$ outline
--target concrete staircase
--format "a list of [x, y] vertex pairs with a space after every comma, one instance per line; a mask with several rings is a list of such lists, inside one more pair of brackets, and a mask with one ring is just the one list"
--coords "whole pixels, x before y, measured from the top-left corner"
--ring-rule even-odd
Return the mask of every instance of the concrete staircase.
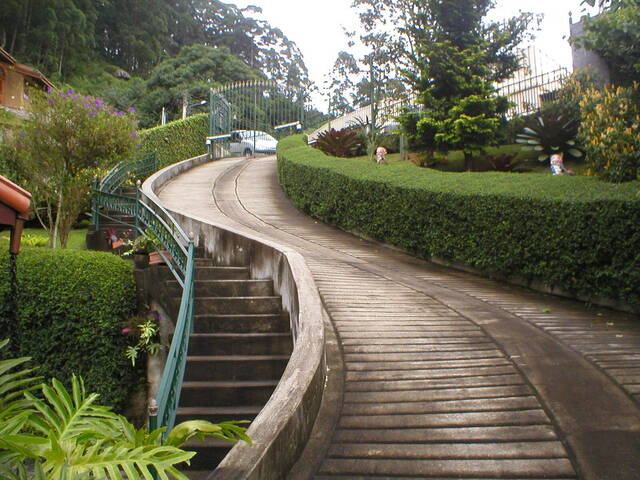
[[[176, 423], [188, 420], [201, 419], [217, 422], [233, 420], [252, 420], [268, 401], [287, 365], [293, 347], [288, 315], [282, 311], [280, 297], [274, 294], [272, 280], [250, 280], [248, 267], [215, 267], [211, 259], [198, 259], [196, 263], [195, 300], [195, 331], [190, 338], [189, 352]], [[185, 449], [198, 452], [185, 472], [192, 479], [204, 479], [218, 464], [232, 447], [230, 443], [210, 438], [204, 441], [195, 441], [188, 444]], [[177, 282], [165, 276], [166, 287], [176, 312], [182, 291]]]

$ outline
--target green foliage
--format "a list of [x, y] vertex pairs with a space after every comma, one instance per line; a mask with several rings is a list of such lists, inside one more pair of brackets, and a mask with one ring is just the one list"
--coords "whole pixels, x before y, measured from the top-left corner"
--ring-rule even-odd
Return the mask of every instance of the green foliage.
[[584, 36], [577, 39], [576, 44], [589, 50], [597, 52], [609, 67], [613, 83], [617, 85], [630, 86], [635, 82], [640, 82], [640, 3], [635, 0], [623, 0], [614, 3], [614, 7], [594, 18], [586, 20]]
[[[146, 480], [157, 476], [164, 479], [188, 480], [177, 468], [178, 464], [188, 462], [195, 454], [181, 449], [189, 438], [211, 436], [233, 442], [241, 439], [251, 443], [244, 430], [231, 422], [215, 424], [205, 421], [184, 422], [176, 426], [163, 441], [163, 428], [149, 432], [145, 428], [137, 429], [123, 417], [112, 413], [110, 408], [96, 404], [97, 394], [87, 394], [83, 380], [75, 375], [71, 377], [71, 392], [56, 378], [49, 384], [38, 385], [42, 395], [36, 396], [23, 387], [35, 379], [25, 379], [17, 383], [13, 379], [28, 375], [29, 371], [24, 370], [11, 374], [3, 372], [3, 367], [13, 368], [23, 363], [25, 358], [0, 362], [0, 384], [7, 384], [11, 389], [6, 397], [9, 407], [0, 409], [0, 433], [0, 472], [5, 480], [75, 480], [80, 478]], [[22, 393], [23, 399], [13, 400]], [[28, 469], [34, 470], [32, 475], [28, 474]]]
[[[138, 336], [138, 340], [136, 344], [128, 347], [124, 355], [132, 362], [132, 366], [134, 366], [139, 355], [142, 352], [152, 355], [156, 355], [164, 346], [157, 342], [159, 341], [159, 329], [157, 324], [154, 320], [148, 319], [141, 319], [133, 318], [140, 322], [135, 326], [135, 332]], [[124, 333], [129, 333], [134, 332], [134, 330], [130, 328], [126, 328], [121, 331]]]
[[49, 92], [45, 95], [35, 95], [32, 103], [30, 120], [24, 124], [24, 129], [15, 136], [14, 143], [18, 156], [19, 173], [26, 181], [25, 187], [34, 195], [34, 205], [43, 208], [35, 211], [44, 227], [49, 230], [50, 242], [53, 247], [66, 246], [69, 233], [85, 205], [93, 177], [131, 155], [138, 142], [135, 124], [129, 114], [115, 111], [101, 100], [76, 94], [72, 89], [65, 92]]
[[[252, 15], [262, 11], [256, 7], [241, 8], [218, 0], [147, 0], [143, 1], [113, 0], [99, 2], [88, 0], [48, 0], [44, 4], [38, 0], [3, 0], [0, 12], [0, 38], [4, 47], [21, 61], [36, 66], [55, 81], [97, 78], [91, 64], [103, 62], [125, 70], [135, 75], [145, 76], [164, 59], [176, 55], [183, 47], [195, 44], [225, 47], [245, 63], [263, 71], [272, 79], [291, 84], [309, 84], [307, 69], [299, 49], [281, 30]], [[113, 74], [114, 68], [106, 67], [102, 70]]]
[[583, 118], [579, 133], [584, 143], [591, 171], [604, 180], [615, 183], [632, 181], [637, 179], [640, 166], [640, 95], [638, 91], [638, 83], [629, 88], [617, 87], [607, 87], [603, 90], [587, 90], [581, 103]]
[[502, 24], [494, 23], [487, 24], [482, 21], [494, 4], [488, 0], [470, 2], [466, 0], [453, 0], [446, 2], [431, 0], [410, 2], [414, 7], [406, 12], [409, 25], [405, 32], [410, 38], [413, 53], [410, 57], [410, 67], [406, 69], [405, 75], [414, 89], [418, 92], [418, 103], [424, 107], [422, 111], [406, 113], [399, 119], [414, 148], [442, 152], [457, 149], [464, 149], [467, 169], [472, 170], [473, 153], [488, 145], [496, 144], [499, 139], [499, 130], [502, 124], [501, 116], [506, 112], [508, 105], [507, 99], [496, 95], [493, 82], [506, 78], [518, 68], [518, 59], [515, 50], [532, 18], [525, 13]]
[[208, 134], [209, 127], [207, 114], [199, 114], [161, 126], [142, 131], [141, 135], [142, 149], [149, 152], [156, 152], [159, 168], [206, 153], [205, 139]]
[[317, 138], [316, 147], [328, 155], [344, 158], [357, 156], [362, 147], [363, 143], [362, 138], [357, 131], [345, 128], [338, 131], [332, 129], [322, 132]]
[[8, 252], [0, 249], [0, 294], [2, 299], [0, 311], [0, 332], [15, 331], [17, 335], [12, 339], [14, 349], [21, 355], [31, 356], [41, 367], [39, 373], [49, 377], [70, 378], [73, 373], [83, 376], [91, 390], [100, 393], [103, 399], [120, 410], [125, 406], [141, 375], [140, 370], [132, 369], [124, 354], [130, 340], [121, 333], [122, 325], [135, 313], [135, 286], [131, 265], [117, 256], [99, 252], [24, 248], [18, 256], [17, 269], [17, 323], [13, 324], [12, 313], [3, 308], [9, 304]]
[[278, 168], [280, 183], [297, 207], [317, 218], [347, 230], [357, 230], [372, 238], [395, 245], [426, 259], [434, 257], [464, 264], [483, 271], [533, 280], [587, 297], [603, 296], [640, 307], [640, 200], [637, 195], [638, 182], [616, 185], [607, 184], [588, 177], [566, 176], [553, 177], [548, 174], [518, 174], [491, 172], [476, 174], [454, 174], [419, 168], [409, 163], [393, 163], [383, 168], [362, 160], [348, 159], [336, 160], [302, 144], [298, 136], [283, 139], [278, 146]]
[[521, 165], [522, 161], [517, 159], [517, 154], [500, 154], [502, 155], [493, 156], [491, 155], [487, 156], [487, 160], [492, 167], [496, 171], [505, 172], [509, 172], [514, 171]]
[[578, 130], [579, 123], [576, 119], [568, 118], [551, 110], [545, 110], [535, 117], [527, 119], [523, 132], [517, 135], [516, 142], [524, 145], [524, 149], [537, 152], [538, 160], [542, 162], [548, 161], [551, 155], [562, 152], [568, 158], [573, 158], [578, 159], [584, 156], [582, 149], [576, 145], [576, 137]]
[[186, 91], [188, 98], [187, 102], [192, 103], [194, 99], [200, 100], [209, 98], [209, 89], [236, 81], [245, 81], [258, 79], [260, 75], [241, 60], [235, 56], [225, 47], [212, 47], [204, 45], [192, 45], [182, 49], [179, 55], [165, 60], [154, 68], [145, 84], [144, 97], [137, 103], [142, 126], [148, 126], [157, 124], [163, 106], [178, 119], [181, 112], [182, 96]]

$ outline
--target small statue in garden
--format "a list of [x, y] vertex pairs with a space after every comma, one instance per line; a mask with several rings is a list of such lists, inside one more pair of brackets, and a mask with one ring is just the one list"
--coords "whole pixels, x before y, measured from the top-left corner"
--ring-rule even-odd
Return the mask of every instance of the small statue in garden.
[[550, 167], [552, 175], [573, 175], [573, 171], [566, 169], [563, 163], [563, 153], [562, 152], [551, 155], [550, 163]]
[[386, 159], [386, 154], [388, 153], [385, 147], [383, 146], [379, 146], [376, 150], [376, 163], [379, 164], [387, 164]]

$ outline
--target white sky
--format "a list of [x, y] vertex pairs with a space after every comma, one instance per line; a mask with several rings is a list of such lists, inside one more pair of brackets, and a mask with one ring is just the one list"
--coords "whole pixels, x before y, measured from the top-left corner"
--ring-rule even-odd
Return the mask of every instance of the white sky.
[[[355, 30], [359, 24], [356, 13], [350, 6], [352, 0], [298, 0], [294, 3], [290, 0], [228, 0], [239, 6], [255, 5], [263, 8], [263, 16], [272, 26], [280, 28], [291, 40], [295, 41], [302, 52], [312, 80], [321, 88], [325, 77], [331, 69], [339, 50], [347, 50], [347, 40], [343, 33], [343, 26], [349, 30]], [[573, 13], [574, 22], [579, 18], [584, 8], [580, 6], [581, 0], [537, 0], [533, 2], [520, 0], [496, 0], [496, 9], [490, 15], [496, 20], [517, 15], [520, 10], [544, 14], [541, 29], [536, 36], [535, 45], [554, 63], [571, 68], [571, 52], [567, 39], [569, 35], [569, 11]], [[314, 103], [325, 111], [324, 102], [320, 96], [315, 96]]]

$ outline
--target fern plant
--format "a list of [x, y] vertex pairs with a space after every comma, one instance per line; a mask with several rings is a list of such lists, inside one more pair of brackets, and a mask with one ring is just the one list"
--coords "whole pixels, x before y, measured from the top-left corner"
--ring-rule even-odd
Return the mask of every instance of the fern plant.
[[357, 131], [347, 129], [335, 130], [333, 128], [318, 135], [316, 143], [316, 147], [328, 155], [344, 158], [353, 157], [358, 155], [363, 146], [363, 140], [361, 136]]
[[[0, 361], [0, 478], [11, 480], [71, 480], [86, 479], [133, 480], [153, 478], [187, 480], [186, 476], [178, 470], [177, 466], [190, 460], [196, 453], [180, 449], [192, 437], [212, 436], [232, 442], [242, 440], [251, 443], [243, 428], [235, 422], [212, 423], [205, 421], [193, 421], [180, 423], [163, 439], [164, 427], [150, 432], [145, 428], [137, 429], [125, 418], [112, 412], [109, 407], [95, 405], [98, 394], [87, 394], [82, 379], [75, 376], [71, 379], [71, 392], [55, 378], [50, 384], [38, 384], [39, 396], [32, 393], [34, 378], [28, 378], [29, 370], [8, 373], [10, 369], [20, 365], [29, 359]], [[0, 349], [6, 345], [7, 341], [0, 343]]]

